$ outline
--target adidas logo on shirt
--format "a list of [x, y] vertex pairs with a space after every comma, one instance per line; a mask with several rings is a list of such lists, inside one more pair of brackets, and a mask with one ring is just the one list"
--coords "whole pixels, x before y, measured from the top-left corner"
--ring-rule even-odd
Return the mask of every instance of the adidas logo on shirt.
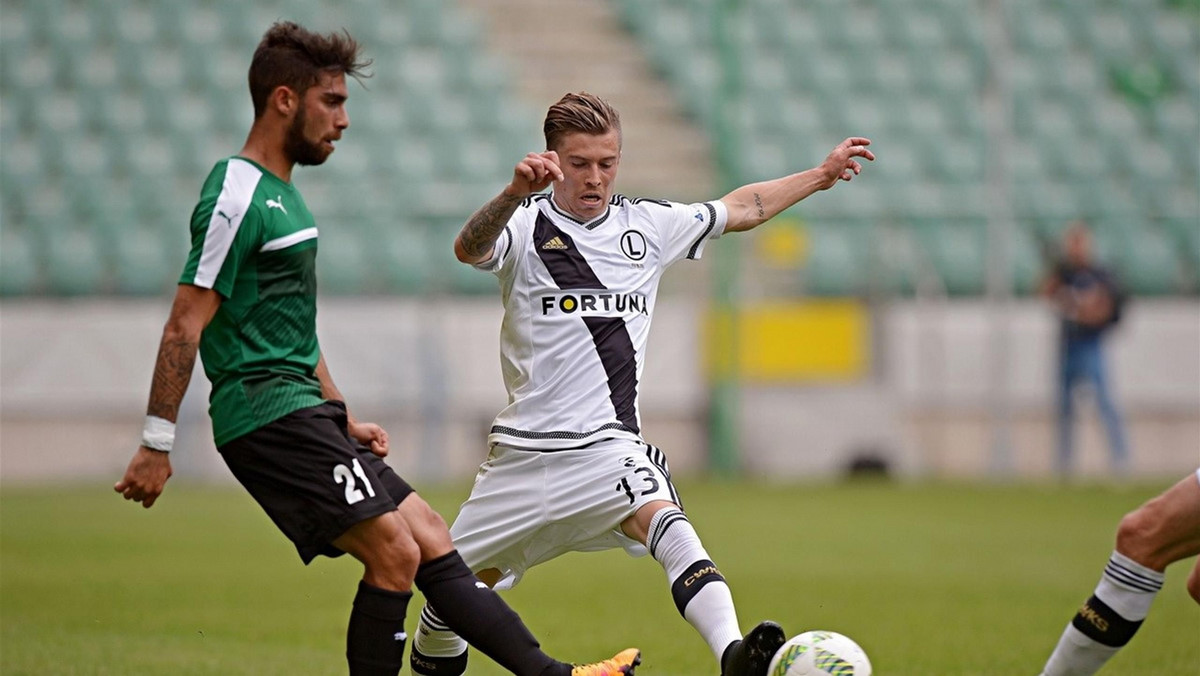
[[562, 241], [560, 237], [556, 236], [542, 245], [542, 250], [564, 250], [569, 247]]

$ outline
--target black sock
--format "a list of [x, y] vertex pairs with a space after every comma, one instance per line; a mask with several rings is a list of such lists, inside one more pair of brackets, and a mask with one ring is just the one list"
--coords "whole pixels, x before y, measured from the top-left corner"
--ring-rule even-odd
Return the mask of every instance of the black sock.
[[552, 659], [542, 651], [538, 642], [528, 630], [520, 618], [494, 591], [480, 584], [455, 550], [446, 555], [422, 564], [417, 571], [415, 581], [440, 619], [453, 631], [477, 649], [517, 676], [570, 676], [572, 667]]
[[411, 593], [385, 590], [360, 581], [350, 617], [347, 633], [347, 658], [350, 676], [396, 676], [402, 667], [407, 636], [404, 631], [404, 622]]

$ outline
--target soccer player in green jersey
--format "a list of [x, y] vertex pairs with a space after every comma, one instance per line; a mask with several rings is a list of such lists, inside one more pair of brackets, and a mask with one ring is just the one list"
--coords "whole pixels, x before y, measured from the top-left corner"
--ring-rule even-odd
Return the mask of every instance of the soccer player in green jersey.
[[351, 676], [393, 676], [401, 670], [406, 639], [404, 621], [414, 582], [450, 627], [511, 672], [524, 676], [613, 676], [633, 673], [641, 655], [633, 648], [600, 663], [575, 667], [549, 658], [510, 607], [472, 575], [453, 546], [446, 524], [382, 459], [390, 450], [386, 430], [350, 416], [324, 362], [315, 330], [317, 226], [290, 177], [294, 166], [323, 164], [348, 126], [346, 76], [365, 76], [359, 45], [346, 33], [316, 34], [288, 21], [271, 26], [255, 50], [248, 76], [256, 120], [239, 155], [219, 161], [207, 179], [191, 218], [192, 246], [159, 346], [142, 442], [114, 490], [148, 508], [156, 502], [172, 472], [169, 458], [178, 410], [199, 352], [212, 387], [210, 409], [216, 446], [230, 470], [296, 547], [306, 565], [317, 556], [349, 553], [365, 565], [347, 630], [347, 658]]

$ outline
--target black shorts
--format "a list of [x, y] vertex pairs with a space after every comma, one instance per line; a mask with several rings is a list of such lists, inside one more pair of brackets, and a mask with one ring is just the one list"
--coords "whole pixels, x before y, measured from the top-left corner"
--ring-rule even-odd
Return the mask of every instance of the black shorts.
[[346, 430], [346, 410], [342, 402], [330, 402], [298, 410], [252, 432], [226, 443], [218, 449], [232, 472], [278, 527], [295, 545], [302, 560], [307, 564], [318, 555], [339, 556], [345, 552], [330, 544], [355, 524], [391, 511], [414, 490], [382, 460], [350, 438]]

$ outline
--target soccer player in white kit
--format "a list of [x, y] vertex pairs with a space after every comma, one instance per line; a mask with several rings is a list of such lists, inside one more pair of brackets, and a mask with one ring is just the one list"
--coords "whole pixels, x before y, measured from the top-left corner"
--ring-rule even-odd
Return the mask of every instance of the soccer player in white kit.
[[[517, 583], [528, 568], [566, 553], [623, 547], [635, 556], [648, 552], [664, 567], [677, 608], [711, 646], [725, 676], [764, 676], [770, 659], [786, 637], [777, 623], [763, 622], [742, 637], [729, 588], [682, 509], [662, 452], [643, 439], [637, 397], [659, 280], [666, 267], [679, 260], [700, 258], [707, 242], [727, 232], [751, 230], [804, 198], [861, 172], [860, 158], [875, 160], [866, 138], [850, 138], [837, 146], [819, 166], [796, 174], [739, 188], [718, 200], [689, 204], [627, 198], [612, 192], [622, 152], [619, 113], [595, 95], [572, 92], [549, 108], [544, 124], [547, 151], [529, 154], [515, 166], [510, 185], [467, 220], [454, 244], [458, 260], [498, 276], [505, 310], [501, 333], [501, 362], [510, 403], [496, 418], [488, 439], [491, 450], [450, 532], [468, 566], [488, 585], [505, 588]], [[449, 631], [435, 607], [425, 605], [411, 654], [412, 672], [428, 676], [459, 675], [466, 670], [466, 643]]]
[[[1118, 526], [1115, 548], [1092, 595], [1080, 608], [1061, 636], [1042, 672], [1042, 676], [1089, 676], [1094, 674], [1132, 638], [1148, 615], [1151, 603], [1163, 586], [1166, 567], [1175, 562], [1200, 554], [1200, 468], [1195, 473], [1186, 477], [1164, 492], [1125, 516]], [[1187, 580], [1187, 591], [1200, 604], [1200, 559]]]

